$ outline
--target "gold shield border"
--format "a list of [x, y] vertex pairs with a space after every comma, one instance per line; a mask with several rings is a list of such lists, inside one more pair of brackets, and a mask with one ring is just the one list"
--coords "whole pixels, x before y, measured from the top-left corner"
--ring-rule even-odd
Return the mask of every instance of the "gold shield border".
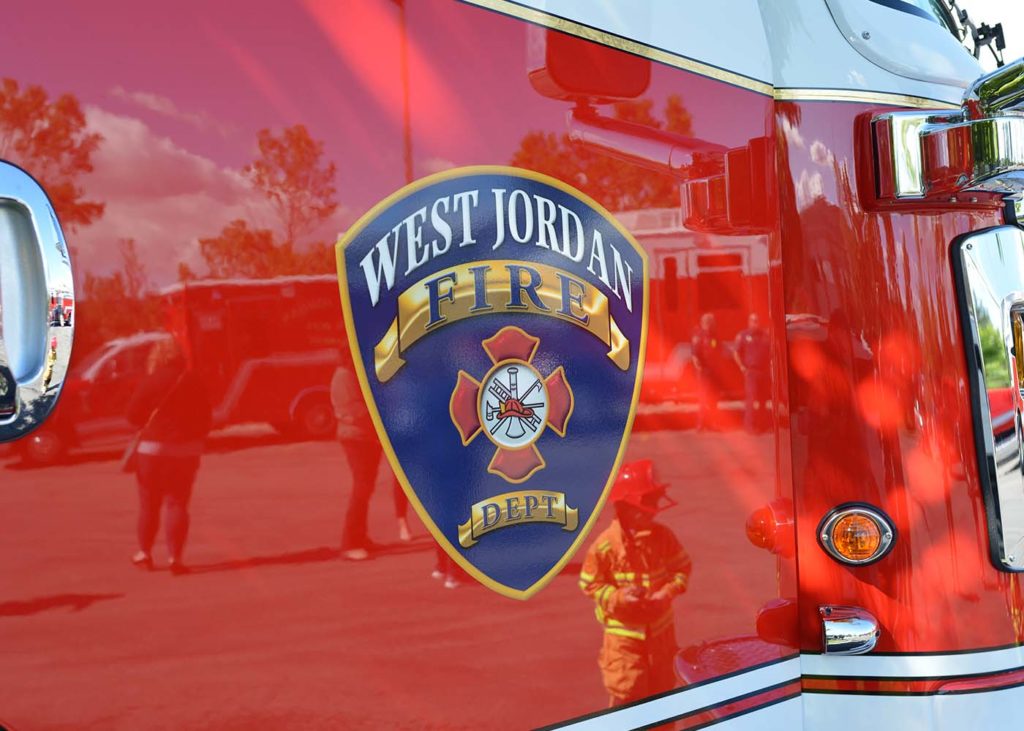
[[[390, 465], [415, 511], [434, 539], [457, 564], [481, 584], [503, 596], [523, 600], [530, 598], [557, 576], [579, 549], [593, 527], [603, 508], [626, 451], [636, 413], [644, 371], [649, 320], [649, 259], [644, 249], [615, 217], [599, 203], [582, 192], [555, 178], [526, 169], [507, 166], [484, 165], [461, 167], [424, 177], [399, 189], [375, 205], [355, 222], [337, 243], [335, 249], [344, 322], [359, 384], [384, 452]], [[643, 299], [641, 329], [635, 385], [625, 426], [612, 469], [589, 519], [580, 529], [575, 540], [551, 569], [536, 582], [525, 590], [514, 589], [487, 576], [464, 558], [434, 522], [414, 491], [396, 455], [378, 411], [363, 363], [350, 304], [344, 252], [349, 243], [393, 204], [433, 184], [448, 180], [487, 174], [503, 175], [540, 182], [555, 187], [593, 209], [614, 226], [640, 255], [643, 265]]]

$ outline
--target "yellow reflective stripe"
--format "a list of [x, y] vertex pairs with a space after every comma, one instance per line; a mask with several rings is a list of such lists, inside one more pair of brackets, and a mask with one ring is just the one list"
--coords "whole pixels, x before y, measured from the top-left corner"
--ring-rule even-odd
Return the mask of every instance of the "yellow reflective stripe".
[[607, 585], [596, 593], [596, 597], [603, 605], [614, 591], [615, 591], [615, 587], [611, 585]]
[[608, 627], [605, 631], [609, 634], [642, 640], [646, 639], [645, 633], [641, 631], [636, 631], [619, 628], [614, 628]]
[[596, 550], [599, 552], [603, 552], [608, 550], [612, 547], [610, 541], [607, 540], [599, 544], [598, 543]]
[[591, 582], [595, 579], [595, 575], [589, 574], [581, 571], [580, 578], [581, 582], [585, 581], [586, 582]]

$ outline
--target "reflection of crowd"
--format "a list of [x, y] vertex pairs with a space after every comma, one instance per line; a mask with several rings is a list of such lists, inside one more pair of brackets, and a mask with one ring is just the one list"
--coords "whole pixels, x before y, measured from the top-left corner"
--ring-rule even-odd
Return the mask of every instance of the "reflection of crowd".
[[[726, 376], [727, 361], [724, 344], [718, 336], [715, 315], [705, 312], [691, 338], [691, 361], [696, 375], [698, 409], [696, 426], [698, 431], [720, 428], [719, 402], [722, 398]], [[770, 342], [767, 332], [761, 328], [759, 316], [752, 312], [748, 318], [747, 327], [738, 333], [733, 344], [733, 359], [743, 375], [745, 404], [744, 427], [749, 432], [754, 433], [764, 429], [767, 416], [767, 403], [770, 391]]]

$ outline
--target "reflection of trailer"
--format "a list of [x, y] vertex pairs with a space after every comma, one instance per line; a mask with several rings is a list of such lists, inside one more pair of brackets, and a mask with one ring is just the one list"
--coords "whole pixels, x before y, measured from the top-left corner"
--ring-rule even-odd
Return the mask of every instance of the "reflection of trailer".
[[708, 238], [686, 229], [679, 208], [619, 212], [615, 215], [647, 250], [650, 263], [650, 319], [643, 399], [652, 402], [692, 397], [696, 389], [691, 364], [691, 336], [705, 312], [714, 315], [726, 358], [723, 384], [726, 394], [742, 395], [742, 380], [731, 358], [733, 340], [745, 328], [749, 314], [758, 311], [754, 303], [767, 301], [768, 272], [767, 249], [759, 236], [733, 236], [725, 246], [720, 240], [712, 247]]
[[245, 422], [269, 422], [279, 430], [305, 437], [324, 437], [333, 433], [335, 422], [329, 396], [329, 383], [340, 356], [336, 276], [292, 276], [265, 280], [245, 279], [207, 280], [175, 285], [163, 291], [168, 306], [168, 328], [179, 336], [200, 372], [214, 407], [214, 423], [220, 425]]

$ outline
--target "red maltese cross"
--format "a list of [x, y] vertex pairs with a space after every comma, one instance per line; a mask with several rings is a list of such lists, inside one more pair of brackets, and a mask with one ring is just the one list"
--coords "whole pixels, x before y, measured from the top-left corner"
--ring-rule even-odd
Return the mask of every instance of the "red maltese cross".
[[508, 482], [521, 483], [546, 465], [535, 443], [547, 427], [563, 438], [575, 403], [563, 367], [559, 366], [544, 378], [532, 362], [540, 340], [513, 326], [507, 326], [481, 344], [494, 365], [480, 382], [464, 371], [460, 371], [450, 402], [450, 415], [465, 447], [482, 432], [497, 447], [487, 472], [499, 475]]

